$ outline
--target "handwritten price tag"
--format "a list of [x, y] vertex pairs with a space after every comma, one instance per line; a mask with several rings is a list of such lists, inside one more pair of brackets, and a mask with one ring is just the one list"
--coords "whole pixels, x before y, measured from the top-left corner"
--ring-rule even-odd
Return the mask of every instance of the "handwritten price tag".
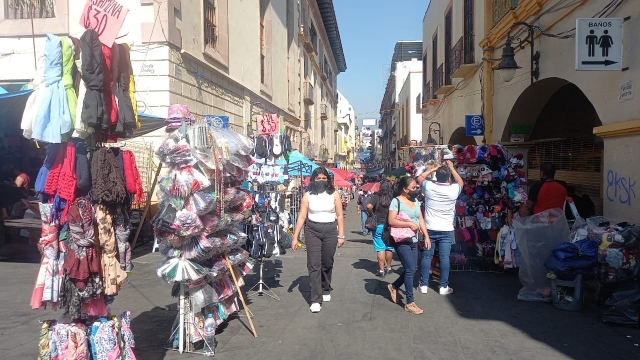
[[268, 135], [277, 134], [279, 131], [279, 124], [277, 114], [267, 114], [265, 115], [260, 115], [256, 116], [257, 124], [258, 134], [263, 135]]
[[129, 9], [115, 0], [87, 0], [83, 11], [80, 18], [80, 25], [87, 29], [92, 29], [96, 31], [101, 42], [111, 48], [122, 26]]

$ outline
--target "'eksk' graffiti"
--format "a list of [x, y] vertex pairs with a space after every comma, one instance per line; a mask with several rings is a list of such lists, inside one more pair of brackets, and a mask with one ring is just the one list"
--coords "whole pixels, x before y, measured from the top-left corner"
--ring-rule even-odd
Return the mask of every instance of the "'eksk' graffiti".
[[621, 176], [613, 170], [609, 170], [607, 174], [607, 179], [606, 196], [608, 201], [613, 202], [617, 202], [631, 206], [632, 202], [636, 197], [635, 189], [636, 181], [634, 181], [629, 177]]

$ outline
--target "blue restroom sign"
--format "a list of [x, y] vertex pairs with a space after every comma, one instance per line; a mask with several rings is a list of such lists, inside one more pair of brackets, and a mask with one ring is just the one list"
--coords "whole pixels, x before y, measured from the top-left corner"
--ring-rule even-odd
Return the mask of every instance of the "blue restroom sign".
[[484, 136], [484, 120], [482, 115], [465, 115], [465, 124], [466, 136]]

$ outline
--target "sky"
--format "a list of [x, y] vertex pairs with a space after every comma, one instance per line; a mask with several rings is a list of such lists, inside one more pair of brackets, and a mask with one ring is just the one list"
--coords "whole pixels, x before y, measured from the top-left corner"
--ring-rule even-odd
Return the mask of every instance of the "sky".
[[387, 77], [383, 77], [383, 67], [390, 64], [395, 43], [400, 40], [422, 40], [422, 21], [430, 0], [334, 0], [333, 2], [347, 65], [347, 71], [338, 75], [338, 89], [350, 102], [358, 117], [358, 123], [361, 127], [362, 118], [379, 118], [379, 112]]

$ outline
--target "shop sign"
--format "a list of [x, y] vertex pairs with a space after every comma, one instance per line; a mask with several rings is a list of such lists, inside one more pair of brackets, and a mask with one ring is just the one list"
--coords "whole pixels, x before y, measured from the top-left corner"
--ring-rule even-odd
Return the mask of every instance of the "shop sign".
[[633, 99], [633, 82], [634, 81], [630, 80], [628, 81], [620, 84], [618, 101], [621, 102]]
[[80, 25], [87, 29], [92, 29], [96, 31], [101, 42], [108, 47], [112, 46], [122, 26], [129, 9], [115, 0], [87, 0], [80, 18]]
[[576, 53], [575, 66], [576, 70], [598, 71], [607, 70], [622, 70], [623, 42], [623, 18], [580, 18], [576, 20], [576, 34], [575, 39]]
[[258, 134], [263, 135], [271, 135], [279, 133], [279, 123], [277, 114], [265, 114], [263, 115], [256, 115], [256, 119]]
[[511, 134], [510, 139], [511, 142], [524, 142], [525, 140], [525, 135], [523, 134]]

